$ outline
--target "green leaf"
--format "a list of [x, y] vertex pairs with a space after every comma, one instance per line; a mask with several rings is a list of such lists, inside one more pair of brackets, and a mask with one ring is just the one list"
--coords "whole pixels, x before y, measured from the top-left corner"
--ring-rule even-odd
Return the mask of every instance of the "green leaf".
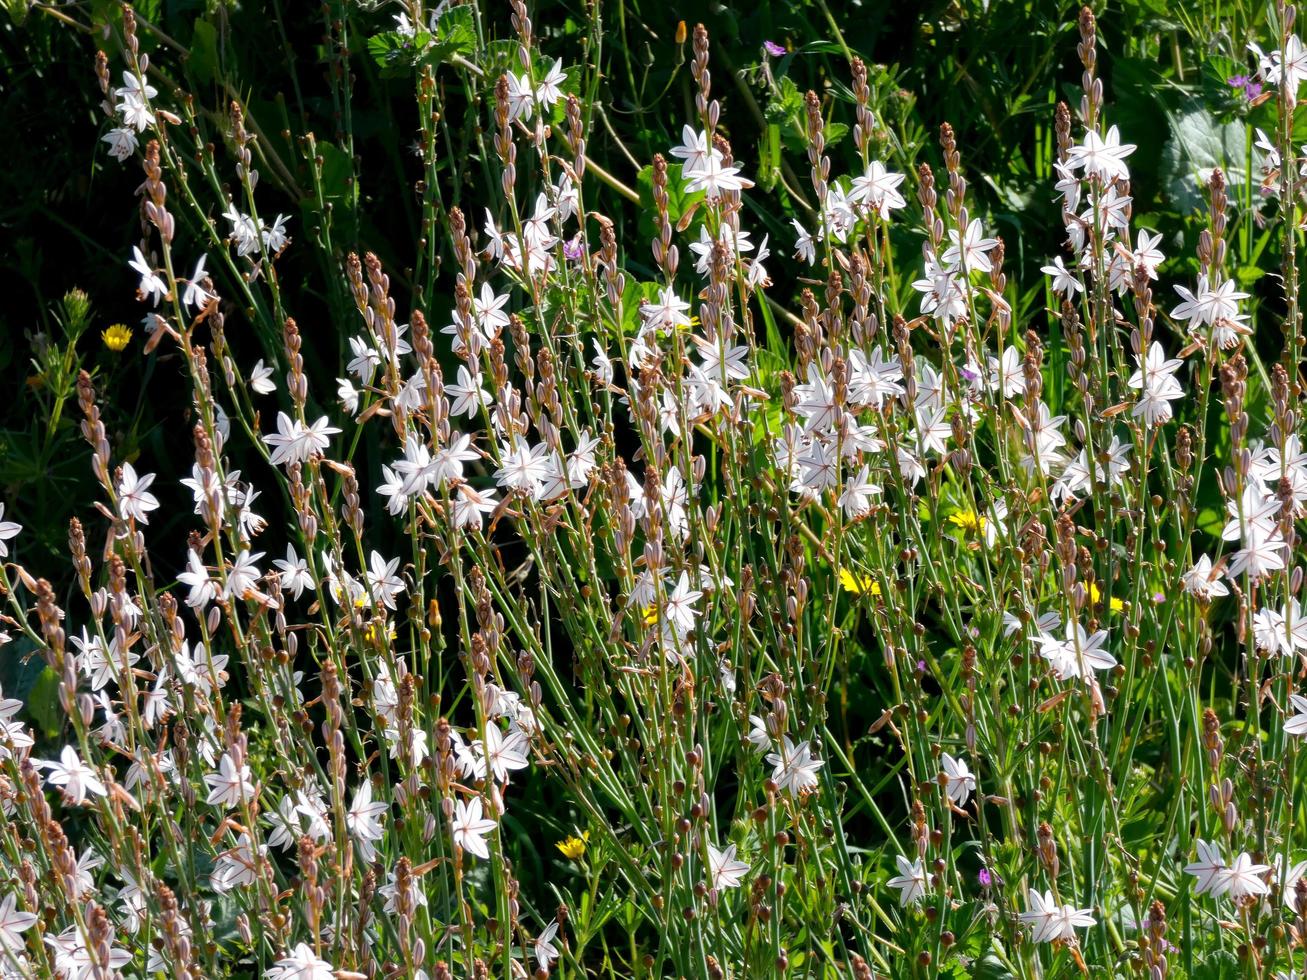
[[1218, 950], [1209, 955], [1195, 967], [1191, 976], [1193, 980], [1236, 980], [1242, 973], [1237, 959], [1231, 952], [1224, 950]]
[[[667, 167], [668, 214], [671, 221], [675, 226], [687, 212], [705, 198], [704, 192], [685, 192], [681, 164], [674, 164]], [[648, 165], [641, 169], [637, 177], [637, 188], [640, 198], [640, 233], [645, 238], [652, 238], [655, 233], [654, 216], [656, 212], [653, 196], [653, 165]]]
[[64, 712], [59, 703], [59, 676], [50, 666], [45, 666], [37, 678], [28, 695], [27, 704], [28, 713], [46, 738], [53, 738], [58, 734]]
[[403, 74], [406, 69], [411, 69], [416, 65], [424, 50], [431, 41], [431, 34], [421, 31], [410, 37], [396, 31], [391, 31], [369, 37], [367, 44], [368, 52], [375, 62], [382, 70], [383, 77], [391, 77]]
[[[476, 49], [476, 34], [473, 7], [469, 5], [449, 6], [441, 16], [436, 26], [436, 48], [440, 51], [439, 61], [447, 61], [455, 55], [466, 57], [474, 56]], [[429, 54], [427, 58], [428, 63], [433, 63]]]
[[1012, 980], [1013, 974], [999, 957], [991, 953], [982, 957], [975, 965], [973, 973], [974, 980]]
[[1222, 169], [1231, 188], [1230, 196], [1237, 199], [1240, 195], [1234, 188], [1248, 180], [1246, 165], [1247, 135], [1245, 126], [1237, 123], [1222, 124], [1208, 109], [1199, 107], [1172, 118], [1172, 138], [1168, 140], [1163, 151], [1162, 174], [1166, 190], [1181, 212], [1200, 210], [1203, 206], [1203, 187], [1215, 167]]
[[190, 50], [186, 63], [189, 72], [196, 81], [211, 81], [217, 78], [219, 63], [216, 28], [206, 20], [197, 19], [194, 24]]

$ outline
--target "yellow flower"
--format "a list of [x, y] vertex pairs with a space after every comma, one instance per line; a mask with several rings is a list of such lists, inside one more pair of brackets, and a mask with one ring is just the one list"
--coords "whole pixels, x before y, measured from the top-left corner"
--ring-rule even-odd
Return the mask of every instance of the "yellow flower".
[[118, 323], [110, 326], [102, 332], [102, 339], [106, 347], [111, 351], [116, 353], [124, 350], [132, 339], [133, 331], [124, 324]]
[[584, 855], [590, 834], [585, 830], [580, 837], [573, 835], [562, 841], [555, 843], [558, 850], [568, 859], [574, 861], [578, 860]]
[[983, 532], [986, 525], [986, 518], [972, 510], [960, 510], [948, 516], [947, 520], [968, 533], [977, 534]]
[[842, 588], [846, 591], [854, 594], [869, 593], [874, 596], [879, 596], [881, 592], [880, 583], [870, 576], [858, 576], [842, 567], [839, 571], [839, 578]]
[[657, 623], [658, 619], [658, 613], [656, 605], [650, 605], [642, 610], [642, 615], [643, 620], [646, 625], [652, 625]]
[[[363, 630], [365, 640], [371, 644], [376, 643], [380, 641], [381, 635], [375, 620], [370, 620], [364, 625]], [[386, 636], [388, 640], [394, 641], [397, 635], [394, 623], [387, 623]]]
[[[1122, 613], [1125, 609], [1125, 604], [1123, 600], [1118, 597], [1114, 596], [1109, 599], [1109, 608], [1112, 613]], [[1092, 605], [1098, 605], [1101, 601], [1101, 591], [1096, 583], [1090, 583], [1089, 592], [1090, 601]]]

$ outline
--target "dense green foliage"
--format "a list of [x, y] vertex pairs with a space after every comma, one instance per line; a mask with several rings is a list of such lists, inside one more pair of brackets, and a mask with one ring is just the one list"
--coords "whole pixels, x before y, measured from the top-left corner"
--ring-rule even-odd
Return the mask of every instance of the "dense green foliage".
[[[15, 895], [32, 976], [66, 969], [55, 935], [126, 952], [103, 975], [277, 976], [300, 948], [352, 976], [604, 976], [1032, 976], [1275, 977], [1303, 967], [1307, 916], [1298, 735], [1305, 734], [1300, 481], [1299, 163], [1305, 112], [1247, 45], [1282, 56], [1294, 31], [1284, 4], [1003, 2], [705, 5], [661, 3], [140, 2], [4, 3], [0, 102], [10, 137], [0, 179], [0, 380], [0, 597], [0, 721], [18, 720], [31, 745], [0, 732], [0, 903]], [[753, 186], [706, 195], [684, 142], [703, 130]], [[871, 183], [875, 160], [890, 186], [866, 192], [838, 236], [822, 203]], [[1071, 161], [1118, 128], [1129, 175]], [[1212, 283], [1239, 294], [1218, 317], [1172, 307]], [[119, 161], [106, 151], [135, 100], [153, 115]], [[951, 315], [924, 306], [942, 267], [959, 306]], [[69, 789], [69, 750], [111, 787]], [[101, 859], [80, 887], [66, 865], [91, 850]], [[1262, 571], [1237, 557], [1269, 540], [1276, 555]], [[1224, 855], [1209, 881], [1199, 868], [1210, 842]], [[744, 229], [746, 245], [690, 247]]]

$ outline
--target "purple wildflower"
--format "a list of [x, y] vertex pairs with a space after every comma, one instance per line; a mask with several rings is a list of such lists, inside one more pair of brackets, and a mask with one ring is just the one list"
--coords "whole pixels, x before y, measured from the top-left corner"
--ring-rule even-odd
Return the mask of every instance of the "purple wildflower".
[[773, 57], [781, 57], [787, 53], [786, 49], [784, 46], [769, 40], [765, 40], [762, 45], [767, 54]]
[[572, 261], [578, 261], [582, 258], [583, 252], [583, 248], [579, 234], [571, 239], [563, 243], [563, 250], [565, 258]]
[[1227, 78], [1227, 84], [1241, 93], [1246, 100], [1251, 101], [1262, 94], [1262, 86], [1251, 77], [1244, 75], [1235, 75]]
[[981, 867], [978, 873], [978, 881], [982, 888], [989, 889], [992, 884], [992, 876], [990, 872], [986, 867]]

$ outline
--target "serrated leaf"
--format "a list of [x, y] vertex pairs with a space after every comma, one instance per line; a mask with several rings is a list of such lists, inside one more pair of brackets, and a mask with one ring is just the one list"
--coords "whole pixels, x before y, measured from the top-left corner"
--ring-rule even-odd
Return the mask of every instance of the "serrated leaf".
[[413, 68], [431, 41], [431, 34], [421, 31], [410, 37], [395, 30], [376, 35], [368, 39], [367, 46], [369, 54], [381, 69], [384, 77], [402, 74], [404, 70]]

